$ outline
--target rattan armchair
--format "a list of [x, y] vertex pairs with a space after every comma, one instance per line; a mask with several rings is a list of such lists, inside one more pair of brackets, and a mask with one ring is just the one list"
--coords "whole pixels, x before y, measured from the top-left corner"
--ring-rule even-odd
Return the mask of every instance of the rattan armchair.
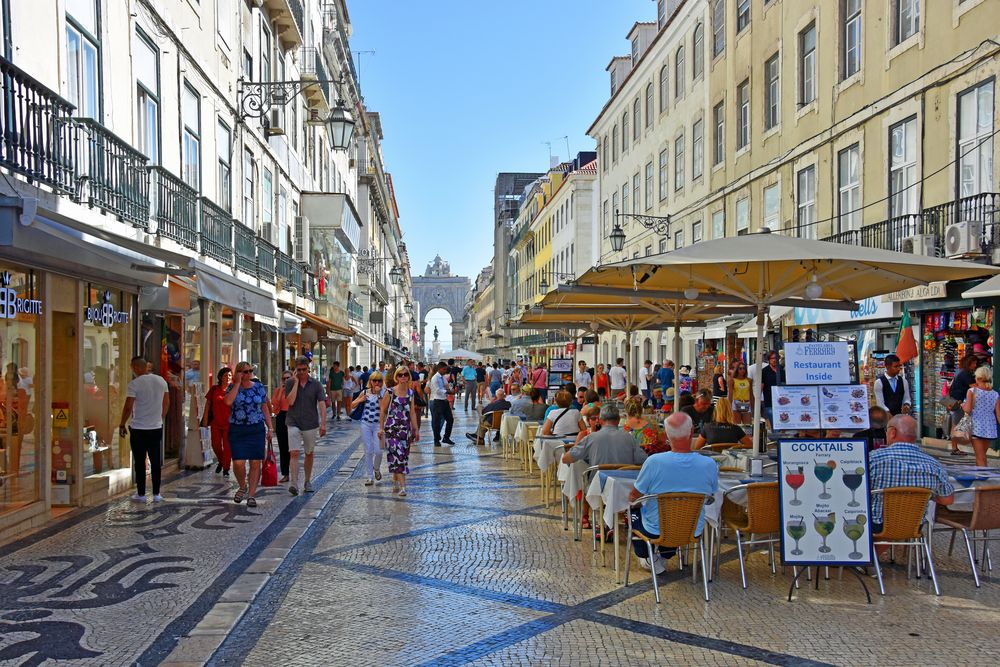
[[701, 449], [709, 448], [714, 452], [721, 452], [730, 449], [750, 449], [751, 447], [738, 442], [732, 443], [716, 443], [704, 446]]
[[[655, 501], [658, 505], [660, 536], [653, 538], [632, 527], [631, 511], [627, 513], [629, 535], [646, 543], [652, 565], [653, 547], [680, 549], [697, 545], [696, 558], [700, 555], [705, 600], [709, 602], [708, 575], [704, 543], [701, 535], [696, 534], [698, 523], [707, 500], [710, 496], [693, 493], [665, 493], [656, 495], [650, 494], [639, 497], [633, 504], [633, 508], [648, 501]], [[632, 550], [631, 545], [627, 544], [624, 585], [628, 587]], [[661, 602], [655, 565], [651, 569], [656, 604]], [[692, 562], [693, 579], [697, 582], [697, 564]]]
[[[721, 558], [721, 527], [725, 526], [735, 532], [736, 546], [739, 560], [743, 589], [747, 588], [744, 547], [764, 544], [768, 546], [772, 574], [776, 573], [774, 545], [780, 543], [781, 525], [779, 506], [778, 482], [762, 482], [740, 485], [729, 489], [723, 496], [720, 521], [719, 540], [717, 540], [717, 568]], [[746, 493], [747, 503], [745, 507], [730, 499], [730, 495], [739, 491]], [[767, 537], [754, 539], [754, 535]], [[749, 540], [743, 540], [745, 535], [750, 536]]]
[[[952, 551], [956, 531], [961, 530], [964, 538], [971, 568], [976, 586], [981, 587], [975, 556], [974, 543], [983, 542], [982, 565], [990, 572], [992, 568], [989, 546], [990, 540], [999, 540], [1000, 536], [990, 537], [990, 531], [1000, 529], [1000, 486], [989, 486], [985, 487], [958, 489], [955, 494], [975, 493], [972, 511], [955, 511], [943, 506], [937, 508], [935, 521], [952, 529], [952, 535], [949, 556]], [[982, 531], [982, 537], [975, 537], [976, 531]]]
[[[883, 498], [883, 520], [881, 532], [872, 535], [874, 546], [906, 546], [917, 550], [918, 555], [921, 549], [927, 557], [928, 568], [936, 595], [940, 595], [931, 553], [930, 539], [923, 529], [927, 504], [931, 496], [931, 490], [921, 487], [892, 487], [871, 491], [873, 496], [881, 494]], [[881, 594], [886, 595], [877, 552], [873, 558]], [[920, 568], [917, 564], [918, 577]]]

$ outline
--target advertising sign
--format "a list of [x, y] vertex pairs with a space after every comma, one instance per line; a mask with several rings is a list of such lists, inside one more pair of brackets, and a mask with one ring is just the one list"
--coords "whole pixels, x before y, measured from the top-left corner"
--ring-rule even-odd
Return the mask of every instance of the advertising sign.
[[816, 387], [810, 386], [774, 386], [772, 390], [773, 422], [775, 430], [805, 430], [821, 428], [818, 396]]
[[869, 406], [867, 385], [849, 385], [845, 386], [823, 386], [819, 388], [820, 416], [822, 427], [827, 429], [860, 430], [869, 428], [869, 419], [868, 410]]
[[822, 440], [784, 440], [779, 442], [780, 502], [782, 533], [782, 560], [785, 565], [807, 565], [846, 566], [871, 564], [873, 555], [871, 535], [868, 464], [864, 440]]
[[549, 369], [550, 373], [572, 373], [573, 369], [573, 362], [572, 358], [551, 358], [549, 362]]
[[774, 428], [778, 430], [813, 430], [817, 429], [860, 430], [869, 428], [868, 401], [868, 387], [864, 385], [800, 386], [785, 385], [772, 387], [772, 397]]
[[821, 343], [785, 343], [785, 371], [788, 384], [816, 385], [821, 384], [847, 384], [851, 382], [850, 352], [850, 342], [823, 342]]

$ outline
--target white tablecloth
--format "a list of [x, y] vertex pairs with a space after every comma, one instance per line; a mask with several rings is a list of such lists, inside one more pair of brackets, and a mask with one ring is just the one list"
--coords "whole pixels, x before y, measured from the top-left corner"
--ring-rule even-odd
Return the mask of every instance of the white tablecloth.
[[562, 456], [563, 448], [568, 442], [560, 437], [548, 437], [537, 435], [533, 446], [534, 458], [538, 465], [539, 469], [544, 470], [551, 466]]
[[577, 461], [570, 465], [560, 462], [557, 471], [557, 478], [562, 484], [562, 494], [572, 501], [576, 498], [577, 493], [582, 489], [583, 483], [583, 475], [589, 465], [582, 461]]
[[508, 437], [515, 437], [516, 432], [521, 423], [521, 419], [516, 416], [505, 414], [502, 419], [500, 427], [500, 436], [502, 439]]

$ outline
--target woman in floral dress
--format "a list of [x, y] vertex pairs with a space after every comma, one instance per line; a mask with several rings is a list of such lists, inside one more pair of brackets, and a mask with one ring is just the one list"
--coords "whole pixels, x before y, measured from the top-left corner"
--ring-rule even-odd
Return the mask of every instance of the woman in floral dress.
[[391, 391], [385, 393], [380, 406], [381, 427], [378, 435], [385, 438], [388, 467], [393, 476], [393, 489], [402, 497], [406, 497], [406, 476], [409, 472], [408, 461], [411, 443], [415, 440], [419, 428], [416, 416], [414, 393], [410, 388], [411, 377], [407, 367], [399, 367], [394, 374], [395, 383]]

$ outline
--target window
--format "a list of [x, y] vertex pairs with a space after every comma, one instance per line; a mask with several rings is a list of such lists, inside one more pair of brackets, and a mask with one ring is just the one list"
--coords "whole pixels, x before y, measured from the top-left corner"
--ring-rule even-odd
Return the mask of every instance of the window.
[[616, 73], [616, 69], [612, 68], [610, 72], [610, 90], [612, 97], [616, 91], [617, 85], [616, 87], [617, 80]]
[[183, 126], [182, 145], [182, 178], [189, 186], [200, 191], [200, 97], [196, 90], [185, 82], [182, 88], [181, 110]]
[[889, 218], [910, 214], [917, 213], [917, 189], [916, 185], [917, 171], [916, 130], [916, 118], [914, 117], [896, 124], [890, 128], [890, 185]]
[[254, 73], [253, 62], [253, 58], [249, 50], [244, 49], [243, 54], [243, 68], [242, 73], [247, 81], [251, 81]]
[[649, 256], [652, 255], [652, 245], [650, 244], [645, 246], [645, 256]]
[[91, 118], [98, 118], [101, 82], [99, 72], [100, 50], [98, 23], [98, 9], [95, 0], [68, 0], [67, 5], [66, 38], [67, 60], [67, 98], [76, 108], [75, 115]]
[[726, 0], [713, 0], [713, 57], [717, 57], [724, 51], [726, 42]]
[[155, 46], [137, 31], [133, 53], [133, 62], [135, 70], [136, 88], [137, 147], [145, 154], [151, 164], [159, 164], [159, 90], [158, 51]]
[[684, 165], [685, 139], [683, 134], [675, 138], [674, 149], [674, 184], [675, 190], [679, 190], [683, 188], [684, 184]]
[[266, 26], [267, 22], [262, 20], [261, 24], [260, 41], [260, 81], [267, 82], [271, 81], [271, 34]]
[[719, 210], [712, 213], [712, 227], [713, 239], [720, 239], [725, 237], [725, 214], [724, 210]]
[[841, 79], [846, 79], [860, 71], [862, 55], [862, 29], [861, 0], [841, 0], [842, 31], [841, 40], [842, 49], [841, 64]]
[[653, 162], [647, 162], [645, 169], [645, 206], [646, 210], [650, 210], [653, 205], [653, 190], [654, 186], [653, 182], [654, 176], [654, 169]]
[[256, 230], [255, 188], [256, 170], [256, 164], [253, 153], [248, 149], [244, 147], [243, 182], [243, 203], [242, 207], [243, 221], [246, 226], [251, 229]]
[[654, 108], [654, 88], [652, 83], [649, 83], [646, 88], [645, 103], [645, 125], [647, 128], [651, 128], [653, 124]]
[[713, 108], [714, 134], [714, 139], [713, 162], [714, 165], [722, 164], [725, 156], [725, 112], [724, 103], [721, 102]]
[[751, 19], [750, 14], [751, 4], [750, 0], [737, 0], [736, 7], [736, 30], [737, 34], [749, 26]]
[[780, 215], [780, 184], [776, 183], [763, 189], [763, 226], [775, 232], [781, 232]]
[[230, 128], [220, 120], [218, 123], [217, 138], [218, 172], [218, 183], [217, 183], [219, 203], [227, 212], [232, 212], [232, 185], [231, 181], [232, 161], [232, 134]]
[[684, 75], [685, 69], [685, 62], [684, 47], [682, 46], [677, 49], [675, 56], [675, 98], [679, 99], [684, 96], [685, 88], [685, 79]]
[[814, 22], [799, 34], [800, 62], [800, 105], [806, 105], [815, 100], [816, 94], [816, 26]]
[[602, 227], [604, 236], [607, 237], [610, 232], [609, 221], [609, 203], [606, 198], [603, 203], [602, 214]]
[[899, 44], [911, 37], [919, 31], [920, 7], [920, 0], [893, 0], [894, 5], [893, 9], [895, 25], [895, 44]]
[[640, 98], [636, 97], [633, 103], [633, 143], [637, 143], [641, 136], [642, 121], [641, 116], [641, 107]]
[[802, 238], [816, 238], [816, 201], [816, 175], [815, 166], [810, 166], [799, 171], [797, 175], [797, 235]]
[[613, 128], [612, 137], [612, 160], [617, 163], [618, 155], [618, 127], [616, 124]]
[[684, 229], [679, 229], [674, 232], [674, 250], [678, 250], [684, 246]]
[[772, 57], [767, 60], [765, 64], [765, 129], [768, 130], [775, 128], [780, 122], [780, 69], [779, 54], [775, 53]]
[[630, 201], [629, 192], [629, 185], [627, 179], [622, 188], [621, 194], [622, 198], [622, 213], [629, 213], [629, 205]]
[[669, 67], [665, 65], [660, 69], [659, 90], [659, 107], [660, 113], [666, 112], [669, 100]]
[[861, 227], [860, 171], [860, 153], [858, 143], [838, 152], [838, 214], [839, 232], [857, 229]]
[[227, 46], [232, 47], [234, 43], [234, 16], [239, 17], [238, 11], [233, 5], [233, 0], [215, 0], [216, 11], [217, 31], [222, 40]]
[[[618, 206], [618, 193], [613, 191], [612, 196], [612, 204], [611, 208], [616, 217], [619, 211]], [[616, 226], [618, 225], [618, 221], [617, 216], [612, 222]]]
[[704, 28], [702, 23], [698, 23], [694, 29], [693, 38], [692, 69], [694, 80], [703, 75], [704, 67]]
[[702, 176], [703, 172], [704, 156], [704, 137], [703, 120], [700, 119], [692, 125], [692, 178], [696, 179]]
[[606, 134], [603, 140], [603, 148], [600, 156], [601, 160], [602, 171], [607, 172], [611, 157], [609, 153], [609, 142], [608, 137]]
[[261, 221], [262, 223], [260, 233], [269, 242], [274, 242], [273, 221], [273, 204], [274, 198], [273, 179], [272, 172], [267, 168], [262, 169], [262, 210]]
[[626, 153], [628, 149], [629, 137], [629, 111], [624, 111], [622, 118], [622, 154]]
[[640, 210], [640, 173], [636, 172], [633, 176], [632, 181], [632, 190], [633, 204], [632, 209], [633, 213], [638, 213]]
[[994, 81], [991, 80], [959, 95], [958, 100], [958, 191], [961, 198], [993, 191], [993, 136], [994, 126]]
[[639, 38], [638, 36], [632, 40], [631, 47], [631, 60], [633, 67], [639, 59]]
[[668, 195], [668, 166], [669, 154], [668, 149], [665, 148], [659, 152], [659, 162], [658, 166], [659, 174], [659, 200], [662, 202], [666, 200]]
[[737, 201], [735, 206], [736, 228], [737, 235], [744, 235], [749, 233], [749, 198], [745, 197]]
[[662, 254], [667, 252], [667, 238], [661, 238], [658, 243], [658, 253]]
[[281, 251], [287, 253], [291, 252], [287, 230], [287, 214], [288, 198], [286, 189], [282, 186], [279, 188], [278, 203], [277, 220], [278, 246]]
[[657, 0], [657, 24], [658, 28], [662, 28], [666, 20], [666, 0]]
[[703, 240], [703, 222], [699, 220], [692, 224], [692, 244], [700, 242]]
[[738, 123], [737, 148], [738, 150], [748, 147], [750, 136], [750, 100], [749, 81], [745, 80], [738, 86], [737, 93], [737, 105]]

